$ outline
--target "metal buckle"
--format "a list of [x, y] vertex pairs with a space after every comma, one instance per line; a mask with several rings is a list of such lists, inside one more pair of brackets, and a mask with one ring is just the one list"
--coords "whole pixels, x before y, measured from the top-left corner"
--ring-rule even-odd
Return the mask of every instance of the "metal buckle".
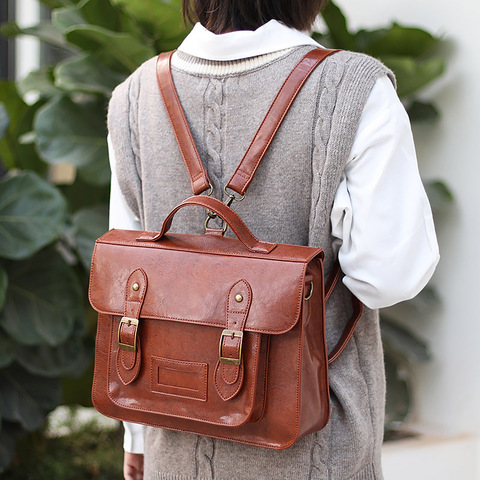
[[[139, 321], [136, 319], [128, 317], [122, 317], [119, 324], [118, 335], [118, 342], [119, 348], [128, 351], [136, 352], [137, 338], [138, 327]], [[135, 325], [134, 341], [133, 346], [128, 344], [121, 343], [120, 335], [121, 331], [122, 324], [127, 324], [128, 326]]]
[[245, 194], [241, 195], [238, 197], [237, 197], [233, 194], [229, 193], [227, 190], [227, 185], [225, 185], [224, 188], [224, 192], [229, 198], [225, 203], [229, 208], [233, 201], [241, 202], [245, 197]]
[[[220, 363], [230, 365], [234, 365], [238, 366], [241, 362], [242, 351], [243, 339], [243, 331], [237, 331], [224, 329], [221, 334], [220, 338], [219, 347], [219, 357]], [[236, 358], [231, 358], [223, 357], [223, 341], [224, 337], [230, 337], [231, 339], [236, 338], [240, 338], [240, 342], [238, 359]]]
[[314, 285], [312, 280], [310, 283], [310, 289], [308, 295], [305, 297], [304, 298], [305, 301], [307, 301], [312, 297], [313, 293]]

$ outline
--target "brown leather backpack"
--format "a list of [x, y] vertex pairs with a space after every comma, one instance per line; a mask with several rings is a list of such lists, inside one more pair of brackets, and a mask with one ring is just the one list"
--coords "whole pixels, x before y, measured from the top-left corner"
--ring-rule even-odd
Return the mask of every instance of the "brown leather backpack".
[[[288, 76], [237, 169], [225, 188], [229, 200], [226, 204], [208, 196], [198, 195], [211, 187], [186, 122], [170, 73], [170, 54], [159, 55], [157, 76], [162, 97], [191, 179], [194, 196], [184, 201], [167, 216], [160, 233], [112, 230], [97, 240], [92, 260], [89, 296], [91, 304], [98, 314], [93, 400], [95, 407], [102, 413], [113, 418], [276, 449], [287, 448], [301, 437], [326, 426], [330, 411], [328, 364], [337, 358], [349, 340], [362, 311], [362, 304], [354, 298], [354, 312], [335, 348], [328, 356], [325, 337], [324, 305], [341, 275], [339, 265], [324, 285], [322, 248], [260, 242], [230, 207], [231, 202], [242, 198], [266, 150], [300, 88], [317, 65], [334, 51], [319, 49], [308, 53]], [[180, 208], [198, 206], [207, 209], [206, 235], [196, 235], [168, 233], [174, 215]], [[235, 239], [223, 237], [224, 229], [208, 228], [208, 219], [219, 216], [236, 234]]]

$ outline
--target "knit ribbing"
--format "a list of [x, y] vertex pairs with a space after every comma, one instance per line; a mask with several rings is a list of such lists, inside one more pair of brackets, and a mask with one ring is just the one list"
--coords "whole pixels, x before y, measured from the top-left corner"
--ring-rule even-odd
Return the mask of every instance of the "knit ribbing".
[[184, 53], [180, 51], [175, 52], [172, 59], [172, 67], [180, 69], [193, 74], [215, 76], [223, 76], [241, 73], [250, 70], [260, 67], [274, 60], [284, 56], [289, 53], [292, 49], [287, 49], [276, 52], [240, 60], [230, 61], [218, 61], [204, 60]]

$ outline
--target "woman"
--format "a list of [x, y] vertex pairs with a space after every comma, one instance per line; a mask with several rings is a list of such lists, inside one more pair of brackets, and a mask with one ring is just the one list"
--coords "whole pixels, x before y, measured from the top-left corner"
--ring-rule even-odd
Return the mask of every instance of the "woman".
[[[320, 246], [325, 250], [327, 277], [337, 254], [346, 277], [327, 305], [327, 341], [334, 345], [346, 321], [345, 305], [352, 291], [366, 306], [351, 343], [329, 370], [332, 408], [330, 421], [324, 429], [306, 437], [287, 450], [273, 451], [189, 434], [127, 424], [125, 442], [125, 479], [267, 479], [382, 480], [380, 460], [384, 405], [384, 372], [377, 309], [411, 298], [421, 290], [432, 275], [439, 258], [430, 208], [419, 177], [408, 118], [395, 93], [393, 74], [375, 59], [351, 52], [340, 52], [326, 59], [307, 80], [270, 147], [243, 202], [233, 206], [260, 240]], [[175, 84], [195, 141], [214, 188], [214, 197], [222, 198], [223, 187], [237, 165], [285, 77], [304, 54], [319, 45], [302, 32], [311, 28], [324, 0], [183, 0], [184, 17], [199, 21], [171, 59]], [[147, 62], [114, 91], [109, 110], [109, 128], [112, 175], [111, 227], [159, 230], [167, 212], [191, 194], [189, 180], [160, 98], [155, 79], [155, 58]], [[193, 209], [180, 213], [180, 231], [202, 233], [205, 213]]]

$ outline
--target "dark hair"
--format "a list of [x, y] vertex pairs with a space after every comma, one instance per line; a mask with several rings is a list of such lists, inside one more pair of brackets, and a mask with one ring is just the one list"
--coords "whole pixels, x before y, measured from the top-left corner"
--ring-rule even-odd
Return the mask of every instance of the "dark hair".
[[273, 19], [277, 20], [289, 27], [301, 30], [307, 30], [311, 28], [317, 15], [327, 0], [182, 0], [184, 22], [194, 23], [198, 21], [209, 30], [215, 33], [224, 33], [231, 30], [253, 30]]

